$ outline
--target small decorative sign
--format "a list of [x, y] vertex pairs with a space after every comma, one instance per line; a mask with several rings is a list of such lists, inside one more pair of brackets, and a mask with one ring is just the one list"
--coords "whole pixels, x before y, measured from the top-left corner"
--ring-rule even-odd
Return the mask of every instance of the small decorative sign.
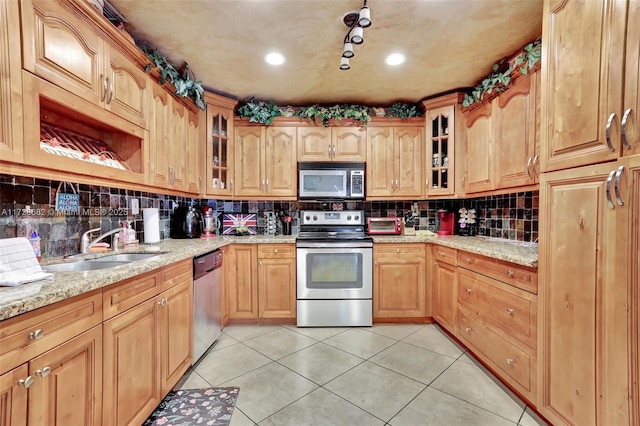
[[257, 214], [247, 214], [225, 213], [223, 221], [223, 235], [256, 235], [257, 231]]
[[[73, 193], [64, 193], [60, 192], [60, 188], [63, 183], [62, 181], [58, 187], [56, 195], [55, 208], [56, 211], [73, 212], [75, 213], [79, 212], [80, 196], [77, 194], [75, 189], [71, 183], [70, 185]], [[65, 189], [68, 183], [64, 182]]]

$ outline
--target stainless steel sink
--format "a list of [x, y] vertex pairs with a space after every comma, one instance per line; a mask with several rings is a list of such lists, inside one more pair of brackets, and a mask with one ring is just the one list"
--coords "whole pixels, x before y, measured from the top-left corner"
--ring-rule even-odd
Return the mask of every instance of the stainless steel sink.
[[157, 253], [125, 253], [109, 255], [93, 259], [85, 260], [91, 262], [101, 262], [99, 263], [108, 262], [119, 261], [130, 262], [150, 259], [158, 256], [161, 254]]
[[48, 272], [74, 272], [98, 270], [110, 268], [131, 263], [131, 261], [101, 261], [99, 262], [94, 260], [90, 260], [68, 263], [63, 263], [47, 265], [42, 267], [43, 271]]

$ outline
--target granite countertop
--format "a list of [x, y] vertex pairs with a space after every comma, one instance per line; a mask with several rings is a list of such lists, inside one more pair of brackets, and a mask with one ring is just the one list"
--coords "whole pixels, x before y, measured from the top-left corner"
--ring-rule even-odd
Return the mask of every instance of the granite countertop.
[[[122, 253], [157, 252], [158, 256], [116, 267], [99, 270], [75, 272], [56, 272], [53, 279], [24, 284], [17, 287], [0, 287], [0, 321], [118, 282], [181, 260], [191, 258], [230, 244], [250, 244], [295, 243], [295, 236], [224, 236], [208, 239], [175, 239], [163, 240], [158, 244], [143, 245], [118, 251]], [[517, 242], [502, 239], [482, 237], [462, 237], [454, 236], [448, 237], [426, 236], [374, 236], [374, 243], [432, 243], [468, 251], [530, 267], [537, 267], [537, 244]], [[73, 262], [83, 258], [99, 257], [106, 254], [89, 254], [74, 257], [70, 259], [54, 258], [43, 260], [42, 265], [64, 262]]]

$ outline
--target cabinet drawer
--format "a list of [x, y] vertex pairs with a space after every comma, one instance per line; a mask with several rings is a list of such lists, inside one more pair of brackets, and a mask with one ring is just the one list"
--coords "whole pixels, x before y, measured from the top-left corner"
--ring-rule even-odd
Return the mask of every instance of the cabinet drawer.
[[158, 273], [155, 271], [106, 287], [103, 291], [103, 315], [106, 320], [151, 298], [160, 293], [160, 287]]
[[382, 244], [374, 244], [374, 257], [391, 256], [395, 259], [398, 254], [404, 255], [419, 256], [425, 257], [425, 244], [386, 244]]
[[192, 280], [193, 276], [193, 259], [186, 259], [162, 268], [159, 272], [161, 291], [164, 291], [180, 283], [188, 280]]
[[264, 259], [267, 258], [295, 258], [295, 244], [258, 244], [258, 258]]
[[537, 300], [536, 296], [474, 272], [459, 268], [458, 285], [458, 301], [469, 311], [479, 316], [482, 320], [490, 323], [534, 349], [536, 348], [537, 324]]
[[537, 294], [537, 268], [529, 268], [500, 260], [488, 258], [483, 256], [461, 251], [458, 255], [458, 264], [462, 267], [483, 274], [532, 293]]
[[451, 265], [456, 266], [457, 250], [452, 248], [436, 245], [432, 246], [433, 260], [436, 261], [440, 261]]
[[88, 293], [21, 315], [0, 322], [0, 374], [1, 374], [68, 340], [101, 323], [103, 315], [102, 310], [102, 290], [98, 289]]
[[471, 349], [488, 365], [506, 381], [531, 402], [536, 402], [536, 352], [524, 349], [512, 341], [505, 339], [486, 327], [471, 314], [459, 308], [459, 339]]

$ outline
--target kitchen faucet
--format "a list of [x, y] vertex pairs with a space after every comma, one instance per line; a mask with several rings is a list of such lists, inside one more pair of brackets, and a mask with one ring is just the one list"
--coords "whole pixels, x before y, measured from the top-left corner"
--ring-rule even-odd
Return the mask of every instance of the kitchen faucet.
[[[123, 228], [116, 228], [106, 232], [98, 236], [95, 240], [91, 241], [89, 236], [94, 232], [101, 231], [101, 228], [95, 228], [87, 231], [82, 235], [81, 240], [81, 253], [85, 254], [89, 252], [89, 249], [97, 243], [102, 240], [106, 237], [120, 232]], [[112, 235], [112, 243], [111, 245], [114, 251], [118, 251], [118, 246], [117, 241], [114, 245], [114, 238]]]

